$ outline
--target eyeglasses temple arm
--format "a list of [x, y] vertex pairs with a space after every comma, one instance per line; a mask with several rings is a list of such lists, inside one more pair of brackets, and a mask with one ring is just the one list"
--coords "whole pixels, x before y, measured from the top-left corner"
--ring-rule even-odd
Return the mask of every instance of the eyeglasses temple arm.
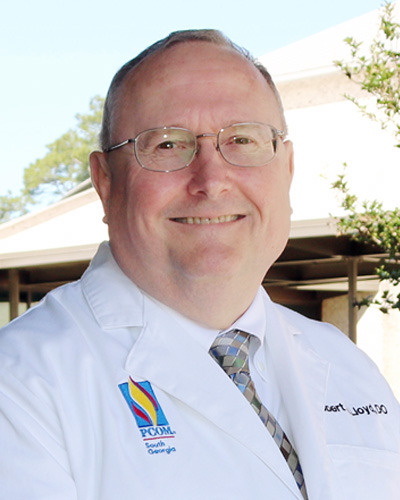
[[122, 142], [105, 149], [104, 152], [107, 153], [117, 149], [129, 143], [135, 142], [134, 141], [134, 139], [128, 139], [124, 141], [122, 141]]

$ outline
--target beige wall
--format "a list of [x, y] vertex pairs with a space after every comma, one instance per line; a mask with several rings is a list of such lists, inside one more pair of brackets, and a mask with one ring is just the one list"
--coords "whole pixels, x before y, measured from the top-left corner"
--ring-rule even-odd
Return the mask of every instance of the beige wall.
[[[10, 320], [10, 307], [8, 302], [0, 302], [0, 327], [5, 326]], [[19, 314], [21, 314], [26, 311], [27, 307], [25, 303], [20, 303], [19, 306]]]
[[[382, 314], [375, 305], [368, 308], [363, 308], [358, 312], [357, 333], [357, 344], [377, 365], [391, 386], [396, 396], [400, 400], [400, 311], [392, 311], [388, 314]], [[348, 330], [347, 303], [347, 295], [324, 300], [322, 310], [322, 320], [333, 324], [347, 334]]]

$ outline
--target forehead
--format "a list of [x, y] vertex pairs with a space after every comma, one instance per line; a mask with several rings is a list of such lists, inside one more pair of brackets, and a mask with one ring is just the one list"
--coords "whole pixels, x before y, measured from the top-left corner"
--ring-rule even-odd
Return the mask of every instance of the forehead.
[[142, 120], [146, 116], [149, 127], [161, 125], [157, 121], [158, 116], [173, 120], [174, 112], [194, 111], [196, 107], [204, 110], [228, 108], [233, 110], [241, 104], [243, 108], [249, 107], [249, 119], [256, 121], [251, 115], [251, 110], [265, 104], [277, 111], [279, 107], [274, 93], [259, 70], [243, 56], [232, 48], [209, 43], [196, 41], [180, 43], [151, 55], [132, 70], [123, 83], [119, 91], [115, 111], [120, 119], [128, 113]]
[[154, 53], [140, 63], [127, 79], [131, 84], [138, 81], [146, 80], [146, 83], [168, 77], [171, 72], [179, 75], [181, 71], [185, 74], [191, 75], [204, 73], [204, 64], [206, 63], [208, 68], [218, 71], [218, 69], [223, 73], [226, 66], [230, 66], [233, 69], [237, 69], [247, 78], [265, 80], [253, 64], [237, 51], [228, 46], [218, 45], [211, 42], [201, 41], [187, 41], [178, 43], [170, 47], [165, 48]]

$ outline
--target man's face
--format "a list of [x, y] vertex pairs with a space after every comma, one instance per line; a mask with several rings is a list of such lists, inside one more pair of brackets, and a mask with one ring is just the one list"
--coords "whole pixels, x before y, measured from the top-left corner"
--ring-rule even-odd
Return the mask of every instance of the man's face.
[[[264, 167], [243, 168], [229, 165], [216, 150], [216, 138], [199, 138], [200, 149], [190, 167], [169, 173], [147, 171], [138, 164], [130, 147], [125, 146], [106, 155], [98, 153], [92, 160], [93, 179], [102, 199], [108, 222], [112, 251], [121, 268], [137, 285], [160, 300], [178, 288], [184, 293], [203, 283], [221, 280], [233, 280], [245, 286], [259, 285], [266, 271], [281, 253], [287, 241], [290, 215], [289, 191], [292, 175], [292, 145], [279, 139], [276, 158]], [[155, 127], [174, 126], [188, 128], [196, 134], [217, 133], [222, 127], [239, 122], [263, 122], [282, 129], [283, 121], [275, 96], [257, 69], [234, 51], [205, 42], [185, 42], [149, 57], [124, 83], [119, 95], [112, 125], [112, 144], [134, 137], [141, 131]]]

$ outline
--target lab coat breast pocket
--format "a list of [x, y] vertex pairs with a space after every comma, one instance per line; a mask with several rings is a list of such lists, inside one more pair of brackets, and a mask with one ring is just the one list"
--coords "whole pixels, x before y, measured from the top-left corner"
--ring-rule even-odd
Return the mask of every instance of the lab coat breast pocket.
[[338, 478], [338, 485], [346, 499], [374, 499], [397, 500], [400, 498], [400, 454], [392, 451], [345, 445], [330, 445], [329, 448], [330, 455], [334, 463]]

